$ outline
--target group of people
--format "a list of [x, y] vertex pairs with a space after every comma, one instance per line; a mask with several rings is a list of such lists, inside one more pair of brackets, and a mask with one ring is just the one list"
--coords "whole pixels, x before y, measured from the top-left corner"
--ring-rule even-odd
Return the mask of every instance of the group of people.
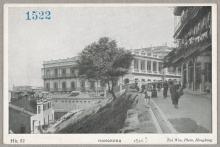
[[[146, 88], [146, 85], [142, 85], [141, 87], [141, 91], [139, 92], [143, 93], [144, 93], [147, 104], [149, 104], [150, 100], [150, 98], [154, 98], [157, 97], [157, 91], [160, 91], [161, 88], [163, 88], [163, 97], [166, 98], [167, 98], [168, 89], [170, 90], [170, 94], [172, 102], [172, 103], [176, 109], [177, 107], [178, 109], [178, 105], [179, 99], [183, 94], [183, 87], [180, 82], [178, 83], [177, 81], [169, 80], [171, 81], [166, 81], [161, 85], [159, 86], [155, 84], [153, 84], [150, 86], [150, 90]], [[151, 93], [151, 97], [148, 93], [149, 90]], [[138, 90], [139, 91], [139, 87]]]

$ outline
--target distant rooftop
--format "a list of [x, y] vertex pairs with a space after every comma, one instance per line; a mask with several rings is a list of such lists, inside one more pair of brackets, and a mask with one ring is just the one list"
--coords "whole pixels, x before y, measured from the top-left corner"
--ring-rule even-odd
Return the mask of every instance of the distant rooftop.
[[[55, 99], [63, 99], [61, 98], [66, 99], [64, 98], [73, 99], [93, 99], [95, 97], [93, 96], [89, 95], [91, 94], [85, 93], [79, 93], [81, 94], [74, 96], [69, 95], [71, 94], [52, 94], [48, 97]], [[101, 98], [101, 96], [95, 96], [96, 99], [97, 98]]]
[[62, 59], [58, 59], [46, 61], [43, 61], [43, 64], [49, 64], [56, 63], [69, 62], [73, 62], [77, 61], [78, 57], [79, 56], [76, 56], [74, 57]]
[[168, 46], [164, 45], [160, 45], [162, 46], [155, 46], [144, 48], [135, 49], [131, 49], [131, 51], [144, 51], [149, 52], [147, 51], [152, 52], [160, 50], [161, 51], [172, 50], [172, 48]]
[[24, 108], [24, 110], [28, 111], [35, 114], [37, 113], [37, 100], [35, 99], [31, 99], [28, 97], [23, 97], [16, 99], [12, 101], [11, 100], [11, 104], [12, 104], [21, 108]]

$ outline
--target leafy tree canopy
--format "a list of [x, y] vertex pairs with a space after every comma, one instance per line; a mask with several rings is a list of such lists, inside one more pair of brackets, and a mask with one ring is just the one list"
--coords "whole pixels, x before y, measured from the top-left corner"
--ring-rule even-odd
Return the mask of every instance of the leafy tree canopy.
[[79, 56], [78, 64], [79, 68], [79, 75], [83, 75], [89, 79], [95, 79], [104, 81], [109, 84], [111, 83], [112, 87], [108, 90], [113, 91], [113, 87], [119, 77], [122, 76], [127, 73], [133, 59], [133, 56], [130, 51], [118, 47], [116, 41], [111, 39], [107, 37], [103, 37], [98, 40], [98, 41], [86, 46]]

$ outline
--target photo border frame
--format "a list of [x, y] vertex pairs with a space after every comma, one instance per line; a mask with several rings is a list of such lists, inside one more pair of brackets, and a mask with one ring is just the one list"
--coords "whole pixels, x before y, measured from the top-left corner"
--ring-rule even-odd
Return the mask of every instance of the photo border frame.
[[[186, 1], [188, 0], [182, 1], [170, 0], [165, 2], [168, 3], [166, 4], [172, 3], [176, 3], [180, 4], [185, 3], [207, 3], [216, 4], [217, 6], [217, 18], [216, 27], [218, 23], [219, 25], [219, 11], [218, 6], [219, 8], [219, 3], [217, 0], [215, 1], [202, 0], [198, 2], [198, 0]], [[93, 2], [94, 4], [99, 3], [130, 3], [128, 4], [132, 3], [149, 4], [156, 3], [164, 3], [164, 1], [160, 0], [152, 1], [136, 1], [138, 0], [132, 1], [120, 1], [122, 0], [115, 2], [117, 1], [102, 1], [98, 0], [100, 1], [95, 1]], [[83, 0], [85, 1], [79, 1], [63, 0], [61, 3], [91, 3], [91, 1]], [[33, 4], [44, 3], [60, 3], [60, 2], [56, 2], [51, 0], [38, 0], [37, 2], [33, 0]], [[4, 0], [1, 4], [2, 12], [3, 12], [3, 8], [4, 4], [10, 3], [16, 3], [15, 0], [7, 0], [9, 1]], [[0, 94], [2, 95], [2, 99], [0, 100], [1, 108], [3, 108], [3, 90], [2, 92], [3, 86], [3, 82], [1, 82], [1, 87]], [[1, 21], [1, 40], [3, 41], [3, 27], [6, 27], [3, 25], [3, 21]], [[216, 87], [219, 83], [218, 79], [219, 71], [220, 70], [216, 69], [217, 74], [216, 73], [217, 78], [216, 76], [217, 81], [212, 81], [215, 82], [216, 82]], [[217, 43], [219, 43], [218, 30], [218, 28], [216, 28], [217, 38], [216, 42], [215, 42], [217, 47], [218, 47]], [[0, 54], [2, 58], [0, 59], [3, 59], [3, 43], [4, 42], [0, 42], [1, 47], [2, 46], [1, 50], [1, 54]], [[26, 2], [30, 3], [30, 1], [27, 0], [22, 0], [22, 1], [16, 2], [17, 3], [28, 3]], [[2, 70], [2, 72], [0, 72], [1, 81], [3, 81], [3, 71], [5, 70]], [[3, 121], [1, 121], [0, 126], [0, 130], [4, 129], [3, 128]], [[219, 58], [218, 60], [217, 58], [216, 64], [216, 68], [218, 67]], [[0, 138], [2, 138], [1, 142], [3, 139], [3, 134], [2, 132]], [[1, 67], [3, 67], [3, 65], [4, 61], [1, 62]], [[216, 105], [219, 105], [219, 101], [216, 101]], [[4, 121], [3, 117], [3, 114], [1, 114], [0, 116]], [[217, 131], [218, 129], [219, 131], [218, 123], [217, 124]], [[217, 50], [216, 51], [219, 55], [219, 51]], [[218, 138], [218, 131], [217, 132], [217, 140]], [[1, 20], [3, 20], [3, 18], [1, 15]], [[217, 114], [217, 119], [219, 120], [219, 119]], [[217, 95], [218, 98], [218, 93], [216, 93]], [[218, 106], [217, 109], [218, 110], [219, 110]], [[217, 92], [217, 87], [216, 90]], [[216, 113], [219, 114], [218, 112]], [[1, 13], [3, 14], [5, 13]], [[4, 112], [3, 110], [2, 112]], [[218, 120], [217, 122], [219, 122]], [[51, 135], [50, 133], [49, 135]], [[115, 133], [114, 135], [116, 135]], [[63, 143], [62, 145], [64, 145]], [[121, 143], [120, 145], [122, 145]], [[134, 145], [133, 143], [132, 145]], [[168, 145], [170, 145], [169, 143]], [[214, 31], [213, 32], [214, 34]]]

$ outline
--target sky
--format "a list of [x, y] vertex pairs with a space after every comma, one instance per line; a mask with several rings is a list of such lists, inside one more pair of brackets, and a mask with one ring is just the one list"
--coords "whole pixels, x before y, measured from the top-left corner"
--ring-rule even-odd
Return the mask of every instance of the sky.
[[[43, 81], [41, 77], [41, 70], [43, 62], [54, 59], [59, 59], [76, 56], [82, 51], [84, 47], [104, 36], [109, 37], [117, 41], [118, 46], [128, 49], [144, 48], [145, 47], [161, 45], [165, 44], [172, 45], [173, 41], [174, 23], [173, 9], [169, 7], [140, 7], [130, 6], [128, 7], [55, 7], [34, 7], [30, 8], [20, 7], [12, 7], [8, 9], [8, 67], [9, 87], [22, 85], [43, 86]], [[44, 10], [42, 11], [51, 10], [51, 20], [38, 20], [34, 21], [26, 20], [26, 12], [34, 10]]]

